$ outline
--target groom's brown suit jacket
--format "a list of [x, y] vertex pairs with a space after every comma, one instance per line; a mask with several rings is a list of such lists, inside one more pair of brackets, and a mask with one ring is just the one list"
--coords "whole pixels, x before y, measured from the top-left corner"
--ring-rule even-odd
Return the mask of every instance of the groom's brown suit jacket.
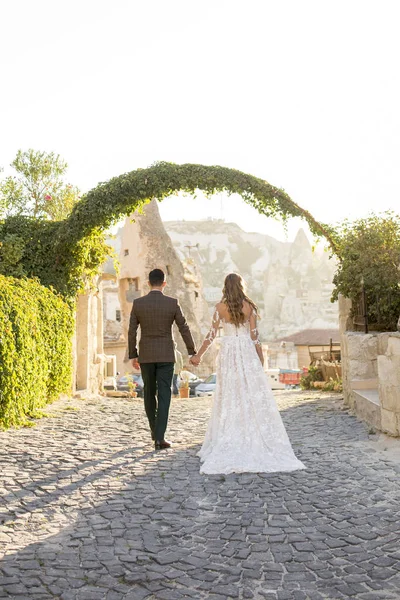
[[[175, 344], [172, 332], [173, 323], [176, 323], [186, 346], [189, 356], [196, 353], [195, 344], [190, 330], [177, 299], [164, 295], [161, 291], [153, 290], [148, 294], [135, 300], [131, 311], [128, 338], [130, 359], [137, 358], [140, 363], [169, 362], [175, 362]], [[139, 352], [137, 348], [137, 334], [140, 325], [140, 331]]]

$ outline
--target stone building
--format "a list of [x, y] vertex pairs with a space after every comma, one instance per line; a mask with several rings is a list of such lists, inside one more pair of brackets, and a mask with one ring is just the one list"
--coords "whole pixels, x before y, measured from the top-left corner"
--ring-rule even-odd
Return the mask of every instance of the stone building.
[[266, 352], [268, 359], [269, 368], [274, 369], [291, 369], [295, 370], [299, 368], [299, 362], [298, 355], [295, 344], [291, 342], [280, 341], [282, 342], [272, 342], [268, 343]]
[[280, 346], [294, 345], [297, 355], [297, 366], [292, 368], [307, 368], [311, 364], [313, 356], [324, 357], [329, 360], [331, 350], [339, 359], [340, 351], [340, 336], [339, 329], [307, 329], [294, 334], [281, 338], [278, 342]]

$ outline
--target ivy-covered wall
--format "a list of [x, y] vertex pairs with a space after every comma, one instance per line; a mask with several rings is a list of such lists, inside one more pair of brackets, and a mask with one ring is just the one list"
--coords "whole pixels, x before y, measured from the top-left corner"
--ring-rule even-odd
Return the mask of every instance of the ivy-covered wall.
[[71, 237], [68, 233], [68, 220], [56, 222], [25, 216], [13, 216], [0, 223], [0, 274], [15, 277], [37, 278], [42, 285], [53, 288], [69, 301], [74, 302], [78, 293], [83, 290], [98, 272], [101, 265], [113, 250], [105, 242], [103, 233], [99, 228], [95, 228], [84, 238], [72, 241]]
[[60, 395], [71, 391], [72, 377], [72, 340], [74, 321], [72, 309], [59, 295], [41, 285], [36, 280], [17, 279], [0, 275], [0, 427], [6, 427], [25, 424], [29, 417], [38, 416], [40, 408]]

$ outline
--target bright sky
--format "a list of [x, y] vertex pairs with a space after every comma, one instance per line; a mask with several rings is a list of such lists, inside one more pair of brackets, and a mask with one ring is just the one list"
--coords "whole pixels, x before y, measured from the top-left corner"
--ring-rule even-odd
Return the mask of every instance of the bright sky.
[[[399, 76], [400, 37], [398, 33], [400, 6], [397, 0], [162, 0], [0, 0], [0, 48], [2, 91], [0, 97], [0, 165], [8, 166], [19, 147], [59, 152], [69, 163], [69, 180], [85, 191], [114, 176], [160, 160], [223, 165], [249, 172], [285, 189], [297, 203], [311, 211], [317, 219], [328, 222], [392, 208], [400, 212], [400, 91]], [[221, 217], [221, 201], [168, 200], [161, 206], [163, 219]], [[282, 230], [244, 206], [243, 201], [222, 201], [222, 217], [236, 221], [245, 229], [280, 235]]]

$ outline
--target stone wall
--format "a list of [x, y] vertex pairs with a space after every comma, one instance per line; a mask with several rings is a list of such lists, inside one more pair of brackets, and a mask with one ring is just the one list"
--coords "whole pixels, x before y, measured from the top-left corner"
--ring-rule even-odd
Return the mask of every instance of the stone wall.
[[377, 364], [378, 360], [377, 345], [378, 347], [378, 334], [374, 333], [370, 334], [349, 331], [342, 336], [342, 362], [344, 366], [344, 377], [345, 401], [350, 407], [354, 408], [354, 390], [364, 389], [377, 388], [378, 368]]
[[341, 338], [343, 387], [345, 404], [351, 408], [360, 418], [370, 423], [380, 430], [394, 436], [400, 436], [400, 332], [389, 332], [385, 333], [373, 332], [368, 334], [352, 331], [352, 321], [350, 317], [351, 301], [339, 297], [339, 319]]
[[383, 333], [378, 336], [378, 355], [377, 359], [378, 367], [379, 395], [381, 406], [381, 422], [383, 430], [391, 435], [400, 436], [400, 332], [394, 332], [392, 333]]

